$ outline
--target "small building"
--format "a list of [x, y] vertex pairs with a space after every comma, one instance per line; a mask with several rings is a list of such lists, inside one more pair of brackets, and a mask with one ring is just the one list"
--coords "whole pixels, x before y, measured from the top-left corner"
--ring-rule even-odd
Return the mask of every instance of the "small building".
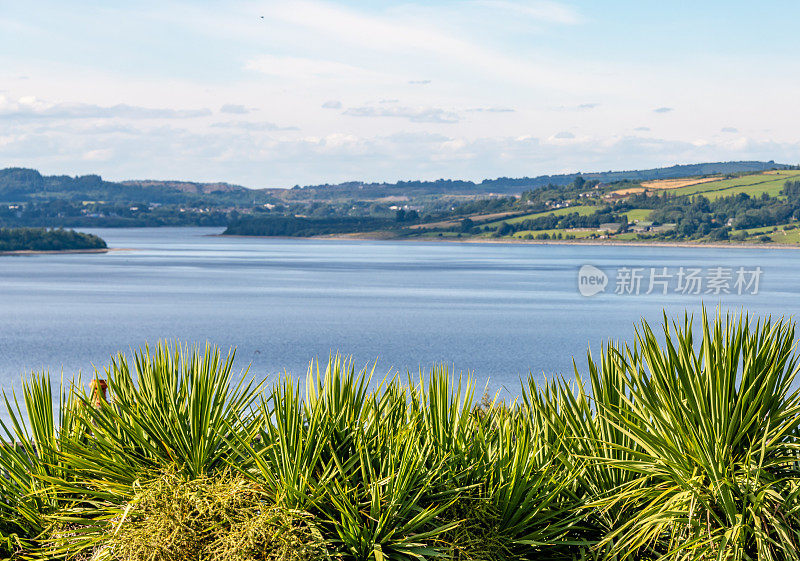
[[655, 232], [667, 232], [675, 229], [677, 225], [674, 223], [667, 223], [657, 226], [653, 226], [650, 231]]

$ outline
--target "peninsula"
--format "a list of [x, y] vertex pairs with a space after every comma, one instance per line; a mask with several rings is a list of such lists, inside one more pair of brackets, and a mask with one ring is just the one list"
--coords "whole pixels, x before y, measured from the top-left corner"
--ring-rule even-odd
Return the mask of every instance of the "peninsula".
[[30, 228], [0, 228], [0, 254], [68, 252], [100, 252], [107, 251], [107, 243], [102, 239], [95, 235], [62, 229]]

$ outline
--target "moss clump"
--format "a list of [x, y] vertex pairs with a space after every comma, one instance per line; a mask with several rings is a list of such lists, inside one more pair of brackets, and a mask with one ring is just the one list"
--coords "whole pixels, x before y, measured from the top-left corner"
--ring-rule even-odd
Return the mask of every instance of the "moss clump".
[[243, 477], [228, 475], [187, 480], [171, 473], [139, 487], [120, 521], [111, 529], [103, 551], [105, 557], [125, 561], [307, 561], [329, 559], [325, 544], [310, 515], [276, 506], [259, 485]]

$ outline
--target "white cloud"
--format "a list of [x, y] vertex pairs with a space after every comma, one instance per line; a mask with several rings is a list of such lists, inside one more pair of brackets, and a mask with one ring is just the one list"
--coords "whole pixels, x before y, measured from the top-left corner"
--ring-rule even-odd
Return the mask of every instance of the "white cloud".
[[211, 115], [211, 111], [207, 108], [197, 109], [186, 109], [152, 108], [121, 104], [110, 106], [102, 106], [93, 104], [68, 102], [54, 103], [29, 96], [12, 99], [0, 94], [0, 116], [12, 119], [109, 119], [117, 118], [128, 119], [182, 119], [200, 117]]
[[[478, 73], [487, 76], [502, 77], [507, 80], [541, 87], [545, 85], [565, 90], [583, 88], [569, 77], [572, 73], [563, 71], [558, 64], [546, 65], [524, 57], [515, 57], [502, 50], [493, 49], [479, 43], [468, 33], [461, 36], [443, 28], [428, 18], [398, 13], [387, 15], [371, 15], [325, 2], [297, 0], [290, 3], [280, 2], [271, 3], [264, 12], [266, 18], [310, 33], [319, 44], [329, 43], [332, 49], [340, 50], [346, 45], [356, 47], [369, 54], [390, 53], [392, 58], [381, 57], [375, 62], [382, 67], [398, 65], [405, 69], [403, 61], [416, 57], [429, 62], [432, 56], [440, 63], [454, 64], [474, 75]], [[330, 60], [306, 59], [268, 55], [265, 60], [254, 60], [247, 64], [247, 68], [287, 76], [312, 76], [340, 74], [363, 77], [366, 70]], [[427, 80], [408, 78], [406, 83], [421, 85], [431, 83]], [[386, 73], [385, 78], [396, 78], [396, 74]]]
[[660, 107], [652, 110], [654, 111], [652, 112], [659, 114], [663, 114], [672, 112], [674, 109], [670, 107]]
[[555, 109], [562, 111], [590, 111], [599, 107], [601, 103], [592, 102], [594, 103], [581, 103], [576, 105], [566, 106], [561, 106]]
[[421, 132], [399, 132], [386, 136], [387, 140], [400, 144], [411, 143], [442, 143], [452, 141], [451, 137], [439, 133]]
[[512, 113], [517, 111], [513, 108], [505, 107], [477, 107], [475, 108], [471, 108], [466, 111], [472, 112], [487, 113]]
[[292, 130], [280, 135], [251, 134], [236, 127], [209, 127], [199, 132], [171, 126], [148, 126], [141, 120], [133, 130], [122, 134], [111, 130], [79, 136], [56, 125], [49, 129], [33, 122], [0, 132], [4, 164], [36, 167], [47, 173], [99, 173], [110, 179], [169, 177], [200, 181], [223, 180], [253, 187], [274, 187], [355, 180], [375, 181], [443, 177], [474, 179], [502, 176], [532, 176], [565, 171], [645, 168], [680, 163], [744, 159], [774, 159], [783, 163], [800, 160], [800, 142], [780, 143], [747, 138], [711, 137], [700, 142], [636, 136], [611, 136], [575, 135], [571, 138], [564, 134], [472, 137], [423, 131], [403, 131], [386, 134], [360, 134], [341, 132], [302, 136]]
[[237, 104], [224, 104], [220, 109], [220, 113], [237, 114], [246, 114], [250, 112], [250, 111], [246, 106]]
[[213, 128], [232, 129], [246, 131], [252, 131], [256, 132], [261, 131], [287, 131], [298, 130], [298, 127], [283, 127], [271, 122], [261, 121], [224, 121], [222, 122], [216, 122], [208, 125]]
[[433, 107], [408, 107], [396, 106], [386, 107], [362, 106], [358, 107], [349, 108], [342, 113], [345, 115], [359, 117], [386, 117], [403, 118], [416, 123], [445, 123], [450, 124], [459, 122], [459, 115], [455, 112]]
[[[140, 7], [113, 5], [90, 21], [65, 7], [52, 5], [49, 21], [16, 10], [0, 40], [27, 46], [13, 56], [0, 54], [5, 97], [0, 97], [2, 164], [40, 165], [52, 173], [99, 171], [112, 177], [141, 177], [144, 169], [162, 176], [229, 180], [256, 186], [332, 181], [344, 178], [377, 179], [541, 174], [558, 170], [626, 168], [708, 159], [800, 160], [792, 100], [800, 96], [795, 59], [744, 54], [738, 46], [725, 45], [725, 56], [708, 51], [688, 58], [674, 50], [659, 56], [658, 41], [640, 41], [642, 33], [615, 34], [609, 20], [616, 9], [579, 11], [569, 1], [513, 0], [355, 3], [338, 0], [242, 0], [231, 3], [197, 3], [190, 8], [169, 0]], [[773, 86], [765, 91], [754, 79], [743, 85], [737, 72], [742, 63]], [[175, 31], [156, 42], [141, 42], [141, 35], [157, 28]], [[733, 115], [742, 134], [728, 130]], [[642, 14], [628, 9], [633, 22]], [[248, 119], [257, 110], [258, 121]]]
[[114, 154], [113, 150], [109, 149], [95, 149], [87, 151], [83, 155], [83, 159], [89, 161], [107, 161], [111, 159]]

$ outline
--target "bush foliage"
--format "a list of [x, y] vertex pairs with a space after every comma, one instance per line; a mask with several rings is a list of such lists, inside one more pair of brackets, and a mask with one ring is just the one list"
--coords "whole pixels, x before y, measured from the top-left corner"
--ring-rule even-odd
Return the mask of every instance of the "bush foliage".
[[6, 392], [7, 419], [0, 449], [0, 548], [19, 558], [137, 561], [184, 560], [306, 560], [375, 561], [443, 558], [464, 561], [539, 559], [796, 560], [800, 536], [800, 466], [797, 461], [800, 418], [794, 324], [781, 320], [705, 316], [697, 334], [690, 318], [664, 323], [661, 334], [642, 322], [632, 343], [604, 346], [598, 359], [588, 355], [588, 371], [538, 384], [529, 376], [513, 404], [476, 396], [475, 381], [438, 367], [418, 375], [375, 377], [373, 368], [356, 369], [351, 361], [332, 356], [324, 367], [314, 363], [303, 382], [284, 374], [270, 385], [255, 384], [247, 372], [234, 374], [232, 353], [164, 344], [138, 351], [131, 360], [119, 354], [97, 378], [107, 379], [109, 401], [84, 390], [80, 380], [63, 382], [56, 396], [47, 375], [25, 377], [20, 395]]

